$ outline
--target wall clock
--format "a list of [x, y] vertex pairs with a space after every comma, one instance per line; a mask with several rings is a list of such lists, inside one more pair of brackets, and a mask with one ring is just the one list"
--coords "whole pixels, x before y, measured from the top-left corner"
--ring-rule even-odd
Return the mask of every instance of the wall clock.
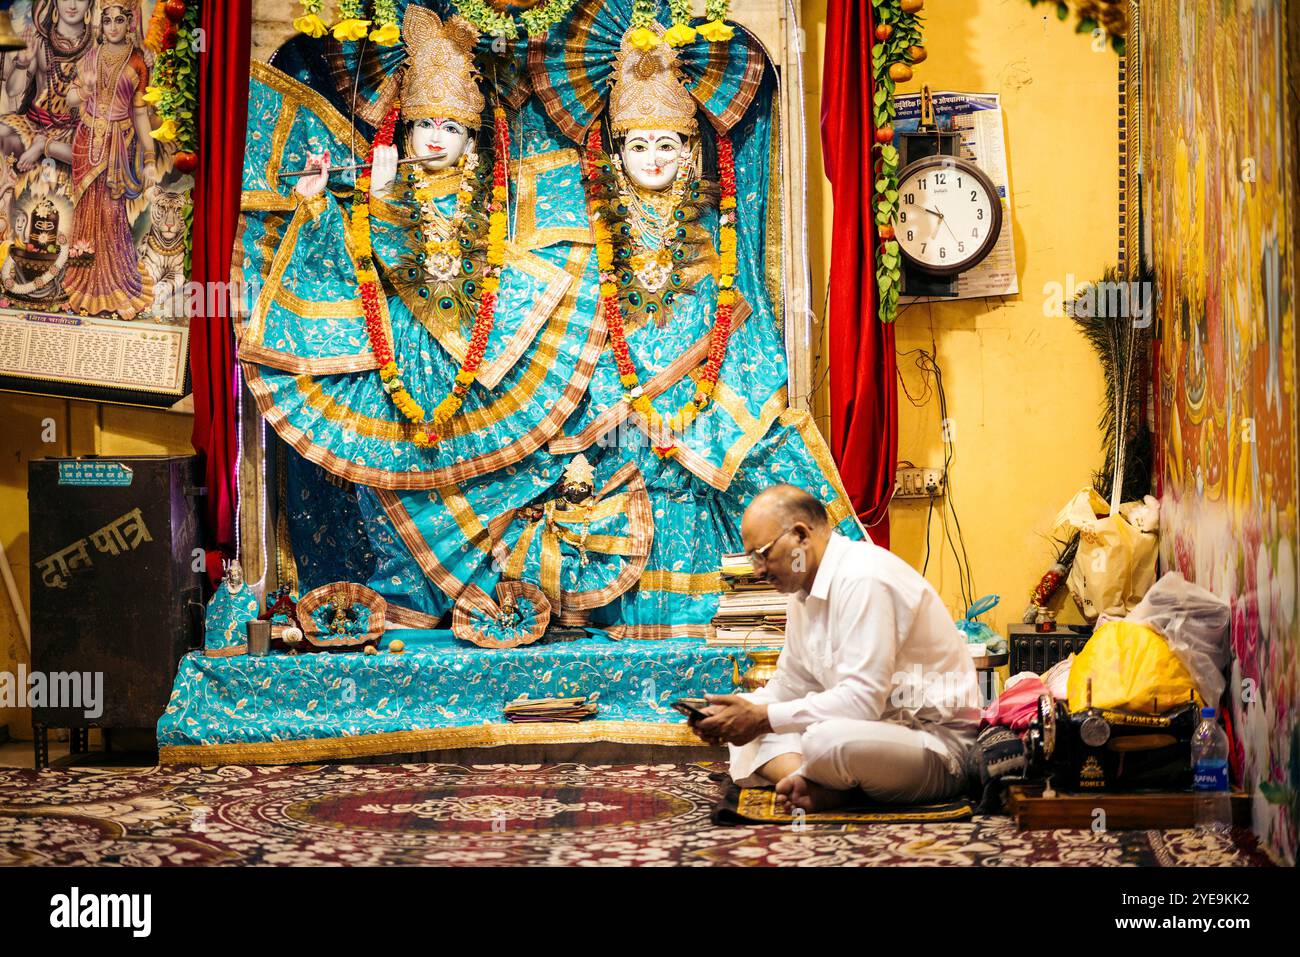
[[990, 253], [997, 241], [1002, 225], [1002, 204], [996, 189], [988, 176], [970, 161], [958, 156], [936, 154], [921, 158], [909, 164], [899, 175], [899, 203], [895, 233], [903, 257], [917, 272], [936, 277], [953, 277], [979, 264]]

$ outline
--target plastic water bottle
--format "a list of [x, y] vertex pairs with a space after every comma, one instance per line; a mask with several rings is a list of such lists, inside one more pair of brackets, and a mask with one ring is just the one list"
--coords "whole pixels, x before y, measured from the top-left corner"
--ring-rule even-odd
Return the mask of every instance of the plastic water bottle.
[[1191, 755], [1194, 774], [1194, 820], [1198, 830], [1225, 833], [1231, 828], [1232, 818], [1228, 782], [1228, 743], [1226, 735], [1215, 719], [1215, 708], [1206, 707], [1202, 709], [1200, 722], [1192, 738]]

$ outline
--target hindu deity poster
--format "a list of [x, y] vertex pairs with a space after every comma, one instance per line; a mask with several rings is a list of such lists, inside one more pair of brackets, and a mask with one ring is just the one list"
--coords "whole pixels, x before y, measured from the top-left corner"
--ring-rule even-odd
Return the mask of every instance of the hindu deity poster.
[[15, 31], [27, 46], [0, 56], [0, 388], [170, 406], [185, 394], [188, 347], [187, 291], [188, 209], [196, 158], [190, 136], [177, 138], [176, 121], [163, 115], [174, 104], [176, 74], [202, 41], [195, 33], [197, 2], [138, 0], [16, 0], [10, 12]]
[[1143, 0], [1142, 11], [1144, 126], [1142, 133], [1161, 337], [1158, 372], [1164, 564], [1231, 601], [1233, 658], [1230, 722], [1235, 737], [1236, 773], [1254, 795], [1254, 827], [1279, 854], [1294, 861], [1300, 809], [1300, 726], [1296, 717], [1300, 647], [1296, 624], [1297, 456], [1294, 237], [1296, 158], [1288, 152], [1286, 104], [1296, 62], [1288, 59], [1282, 2], [1270, 0], [1233, 8], [1200, 0]]

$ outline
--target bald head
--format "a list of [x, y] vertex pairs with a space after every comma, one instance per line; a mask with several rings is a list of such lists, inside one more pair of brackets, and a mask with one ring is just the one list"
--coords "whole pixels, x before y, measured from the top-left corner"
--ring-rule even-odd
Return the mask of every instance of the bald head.
[[800, 521], [812, 529], [825, 528], [829, 523], [828, 514], [824, 505], [815, 497], [801, 488], [788, 484], [778, 484], [766, 488], [753, 498], [746, 511], [769, 515], [774, 518], [782, 525], [790, 525]]
[[755, 568], [778, 590], [789, 593], [808, 589], [831, 533], [827, 510], [818, 499], [802, 489], [788, 484], [779, 484], [764, 489], [751, 501], [742, 518], [741, 533], [744, 549], [755, 563]]

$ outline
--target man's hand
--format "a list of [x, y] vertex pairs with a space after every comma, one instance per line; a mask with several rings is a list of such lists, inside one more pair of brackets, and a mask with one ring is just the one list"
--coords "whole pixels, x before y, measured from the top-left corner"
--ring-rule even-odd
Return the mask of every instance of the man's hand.
[[713, 745], [726, 744], [742, 745], [771, 730], [767, 717], [767, 705], [756, 704], [736, 695], [709, 695], [705, 696], [710, 704], [707, 718], [690, 722], [691, 729], [706, 742]]

